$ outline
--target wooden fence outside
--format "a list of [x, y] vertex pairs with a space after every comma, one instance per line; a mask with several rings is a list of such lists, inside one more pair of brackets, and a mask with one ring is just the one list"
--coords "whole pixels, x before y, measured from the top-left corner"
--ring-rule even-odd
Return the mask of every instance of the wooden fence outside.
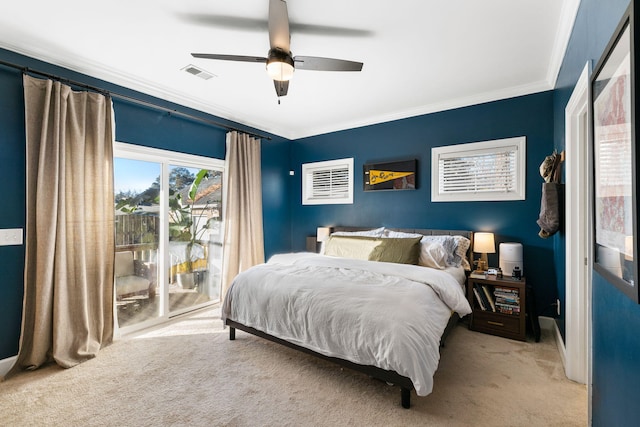
[[159, 216], [153, 215], [142, 215], [130, 214], [128, 215], [116, 215], [115, 226], [115, 237], [116, 251], [157, 248], [159, 239], [160, 229], [159, 231], [160, 221]]

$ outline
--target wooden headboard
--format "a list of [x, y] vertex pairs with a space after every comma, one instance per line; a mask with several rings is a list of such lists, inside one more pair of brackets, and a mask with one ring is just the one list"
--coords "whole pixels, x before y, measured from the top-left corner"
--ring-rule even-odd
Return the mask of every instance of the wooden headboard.
[[[450, 230], [428, 229], [419, 229], [415, 228], [411, 229], [401, 228], [394, 228], [384, 227], [387, 229], [396, 231], [426, 235], [459, 235], [468, 238], [470, 241], [470, 245], [467, 253], [467, 257], [469, 264], [473, 268], [473, 231], [465, 230]], [[378, 227], [362, 227], [340, 226], [331, 227], [332, 232], [339, 231], [360, 231], [373, 229]]]

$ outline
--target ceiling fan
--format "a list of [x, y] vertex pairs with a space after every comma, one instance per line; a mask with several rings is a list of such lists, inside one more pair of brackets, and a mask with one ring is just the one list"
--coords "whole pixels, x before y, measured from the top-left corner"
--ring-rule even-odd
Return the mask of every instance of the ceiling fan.
[[269, 0], [269, 7], [268, 28], [270, 44], [270, 49], [266, 57], [218, 54], [194, 53], [190, 54], [196, 58], [246, 62], [265, 63], [268, 75], [274, 82], [275, 89], [278, 97], [287, 95], [289, 84], [295, 69], [325, 71], [361, 71], [363, 63], [339, 59], [309, 56], [292, 56], [290, 49], [290, 38], [289, 23], [286, 0]]

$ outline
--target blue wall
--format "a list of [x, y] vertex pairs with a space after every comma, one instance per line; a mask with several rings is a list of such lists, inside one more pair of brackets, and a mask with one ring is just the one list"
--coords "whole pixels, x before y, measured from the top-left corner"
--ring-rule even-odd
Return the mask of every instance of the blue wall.
[[[14, 71], [0, 68], [0, 181], [3, 187], [3, 208], [0, 217], [0, 228], [23, 228], [25, 224], [25, 158], [24, 143], [25, 138], [24, 123], [24, 104], [21, 84], [15, 82], [20, 80], [20, 75]], [[2, 271], [2, 281], [0, 285], [0, 353], [0, 359], [17, 354], [20, 331], [23, 287], [24, 246], [0, 246], [0, 271]]]
[[[640, 426], [640, 414], [637, 409], [636, 395], [640, 380], [640, 305], [634, 303], [594, 271], [593, 280], [592, 309], [593, 324], [592, 335], [592, 363], [593, 381], [592, 418], [594, 426]], [[588, 60], [595, 66], [617, 26], [629, 3], [629, 0], [582, 0], [573, 31], [558, 78], [554, 98], [555, 145], [560, 149], [564, 148], [564, 109], [577, 80]], [[559, 239], [558, 257], [564, 255], [564, 241]], [[559, 286], [560, 294], [564, 296], [564, 279]]]
[[592, 360], [593, 366], [592, 390], [593, 426], [640, 426], [640, 414], [638, 410], [638, 400], [636, 395], [640, 389], [640, 306], [624, 295], [594, 271], [593, 280], [593, 328], [592, 332], [593, 346]]
[[[203, 123], [116, 99], [114, 105], [116, 124], [116, 140], [123, 142], [210, 157], [224, 159], [226, 130]], [[25, 228], [25, 149], [23, 92], [21, 71], [0, 65], [0, 154], [0, 180], [4, 188], [3, 212], [0, 216], [0, 228]], [[271, 141], [263, 140], [262, 147], [264, 210], [266, 237], [265, 252], [270, 254], [288, 249], [290, 244], [288, 197], [289, 141], [274, 136]], [[20, 330], [23, 289], [24, 246], [0, 246], [0, 270], [3, 278], [0, 290], [0, 359], [17, 355]], [[52, 74], [132, 97], [203, 118], [241, 127], [228, 121], [158, 99], [4, 50], [0, 50], [0, 60]]]
[[[553, 150], [553, 95], [551, 91], [538, 94], [447, 111], [297, 140], [292, 142], [292, 163], [296, 171], [291, 197], [293, 249], [303, 250], [306, 235], [315, 235], [316, 226], [333, 225], [348, 225], [459, 229], [479, 231], [495, 231], [497, 242], [521, 242], [524, 246], [524, 269], [529, 282], [535, 287], [538, 310], [542, 310], [556, 300], [556, 281], [552, 240], [538, 237], [539, 228], [536, 223], [540, 209], [542, 179], [539, 174], [539, 165]], [[526, 136], [527, 161], [526, 196], [525, 201], [459, 203], [430, 201], [431, 169], [431, 147], [512, 137]], [[301, 168], [303, 163], [335, 159], [353, 157], [355, 170], [354, 203], [350, 205], [301, 206]], [[418, 190], [401, 191], [363, 192], [362, 168], [364, 163], [409, 159], [418, 158]], [[497, 255], [489, 255], [490, 265], [497, 265]]]
[[262, 141], [262, 180], [265, 251], [265, 259], [276, 253], [291, 251], [291, 231], [290, 224], [291, 218], [289, 206], [291, 177], [289, 176], [290, 164], [290, 142], [275, 138], [271, 141]]

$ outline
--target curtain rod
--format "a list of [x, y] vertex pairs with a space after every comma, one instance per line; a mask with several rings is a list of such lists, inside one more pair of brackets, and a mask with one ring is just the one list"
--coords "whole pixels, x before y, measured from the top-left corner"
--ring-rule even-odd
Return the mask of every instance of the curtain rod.
[[165, 112], [170, 115], [174, 115], [201, 122], [230, 131], [236, 131], [245, 133], [253, 137], [269, 140], [273, 139], [268, 136], [236, 128], [223, 123], [182, 112], [170, 108], [164, 107], [133, 97], [121, 94], [65, 78], [16, 64], [0, 60], [0, 65], [20, 70], [22, 72], [35, 74], [72, 85], [96, 92], [108, 96]]

